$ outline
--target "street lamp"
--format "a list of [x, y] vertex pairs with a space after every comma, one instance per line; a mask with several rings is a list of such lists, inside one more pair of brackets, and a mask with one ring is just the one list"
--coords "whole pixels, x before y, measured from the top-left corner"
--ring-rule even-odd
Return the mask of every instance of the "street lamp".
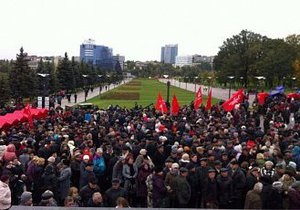
[[206, 77], [208, 78], [208, 83], [209, 87], [208, 92], [211, 86], [211, 81], [212, 77], [210, 76]]
[[101, 84], [101, 78], [104, 76], [102, 75], [97, 75], [99, 79], [100, 83], [99, 86], [99, 97], [101, 93], [101, 87], [102, 89]]
[[228, 78], [230, 81], [229, 94], [229, 99], [231, 96], [231, 92], [232, 84], [232, 80], [236, 77], [232, 76], [228, 76]]
[[292, 79], [292, 89], [296, 88], [295, 87], [295, 82], [297, 78], [295, 77], [290, 78]]
[[46, 90], [46, 77], [47, 77], [51, 74], [37, 73], [37, 75], [42, 77], [43, 79], [43, 91], [42, 104], [42, 108], [45, 108], [45, 104]]
[[258, 79], [259, 83], [258, 81], [259, 84], [257, 85], [260, 85], [260, 81], [263, 81], [267, 78], [263, 76], [258, 76], [254, 78]]
[[241, 85], [243, 85], [243, 83], [244, 77], [242, 75], [240, 78]]
[[85, 99], [85, 103], [87, 98], [88, 93], [88, 89], [86, 89], [86, 81], [85, 81], [88, 76], [89, 75], [84, 75], [83, 73], [82, 77], [85, 79], [83, 79], [84, 85], [84, 89]]
[[197, 89], [196, 91], [196, 81], [198, 78], [198, 76], [197, 76], [195, 77], [194, 78], [194, 91], [196, 94]]

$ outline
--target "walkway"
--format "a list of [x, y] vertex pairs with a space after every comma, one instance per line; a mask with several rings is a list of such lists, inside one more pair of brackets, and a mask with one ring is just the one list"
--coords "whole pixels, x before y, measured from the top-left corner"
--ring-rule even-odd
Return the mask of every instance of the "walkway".
[[[180, 81], [173, 79], [159, 79], [160, 82], [167, 83], [167, 81], [170, 81], [170, 84], [173, 86], [179, 87], [179, 88], [194, 92], [198, 91], [199, 87], [201, 86], [203, 95], [208, 95], [208, 90], [207, 86], [195, 84], [193, 83], [180, 82]], [[213, 97], [222, 100], [227, 100], [229, 97], [229, 89], [212, 87], [212, 93]], [[251, 94], [250, 96], [249, 94], [249, 102], [251, 106], [255, 98], [255, 95]], [[237, 90], [231, 90], [231, 95]]]
[[[71, 103], [69, 103], [66, 97], [64, 98], [63, 98], [61, 107], [64, 108], [66, 107], [64, 106], [73, 106], [76, 104], [83, 103], [85, 100], [85, 95], [84, 91], [81, 91], [77, 92], [77, 103], [75, 103], [74, 98], [74, 94], [71, 95]], [[118, 85], [114, 84], [111, 84], [107, 85], [107, 90], [106, 90], [104, 85], [102, 88], [101, 94], [113, 89], [119, 86], [129, 82], [133, 79], [130, 78], [129, 78], [122, 80]], [[87, 101], [88, 100], [95, 97], [100, 95], [100, 87], [95, 87], [92, 93], [90, 89], [88, 95], [87, 97]]]

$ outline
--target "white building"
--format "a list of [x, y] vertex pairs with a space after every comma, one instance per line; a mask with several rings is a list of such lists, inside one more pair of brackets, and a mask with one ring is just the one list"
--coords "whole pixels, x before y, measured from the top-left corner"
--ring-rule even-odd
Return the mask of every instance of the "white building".
[[193, 63], [193, 56], [191, 55], [187, 55], [185, 56], [176, 56], [175, 66], [181, 67], [189, 65], [192, 65]]

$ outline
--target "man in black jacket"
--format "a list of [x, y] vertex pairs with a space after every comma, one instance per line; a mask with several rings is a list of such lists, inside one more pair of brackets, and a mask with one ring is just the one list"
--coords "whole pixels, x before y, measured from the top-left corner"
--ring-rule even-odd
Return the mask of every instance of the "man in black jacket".
[[92, 197], [93, 193], [98, 192], [100, 192], [100, 189], [98, 185], [97, 184], [98, 180], [94, 177], [90, 177], [87, 185], [82, 188], [81, 189], [79, 194], [82, 200], [82, 202], [84, 207], [88, 206], [88, 203], [89, 201]]
[[238, 161], [234, 160], [230, 162], [230, 165], [232, 177], [231, 194], [230, 204], [230, 208], [235, 209], [239, 209], [243, 208], [244, 198], [245, 200], [245, 195], [244, 191], [246, 184], [246, 179], [245, 175], [239, 166]]
[[118, 197], [123, 197], [127, 199], [127, 193], [125, 189], [121, 187], [120, 186], [121, 180], [117, 178], [114, 178], [112, 181], [112, 187], [108, 189], [105, 193], [105, 197], [106, 203], [108, 207], [114, 207], [118, 204], [116, 204], [116, 199], [117, 201]]
[[222, 168], [221, 171], [220, 175], [218, 175], [217, 180], [218, 197], [219, 207], [221, 209], [228, 209], [229, 207], [229, 201], [230, 197], [231, 185], [232, 179], [228, 172], [230, 170], [227, 168]]

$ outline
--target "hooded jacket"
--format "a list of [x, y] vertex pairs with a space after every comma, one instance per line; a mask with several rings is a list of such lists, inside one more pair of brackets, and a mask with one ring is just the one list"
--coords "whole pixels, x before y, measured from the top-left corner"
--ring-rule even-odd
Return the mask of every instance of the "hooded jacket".
[[0, 209], [7, 209], [11, 207], [11, 192], [9, 186], [5, 183], [1, 181], [0, 182]]
[[13, 161], [16, 157], [17, 159], [16, 152], [15, 154], [16, 150], [15, 145], [13, 144], [9, 144], [6, 149], [6, 151], [3, 156], [3, 160], [7, 162], [9, 161]]

